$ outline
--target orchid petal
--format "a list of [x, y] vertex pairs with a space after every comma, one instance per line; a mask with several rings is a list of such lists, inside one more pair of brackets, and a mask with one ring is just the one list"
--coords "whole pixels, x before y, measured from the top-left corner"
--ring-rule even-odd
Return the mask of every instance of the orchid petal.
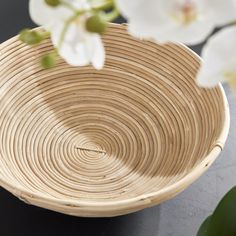
[[228, 80], [231, 74], [232, 76], [236, 75], [236, 46], [235, 48], [236, 42], [236, 26], [232, 26], [224, 29], [220, 31], [211, 37], [206, 44], [203, 49], [202, 56], [204, 62], [198, 74], [197, 78], [197, 82], [200, 86], [207, 87], [211, 87], [216, 86], [219, 82], [223, 82]]

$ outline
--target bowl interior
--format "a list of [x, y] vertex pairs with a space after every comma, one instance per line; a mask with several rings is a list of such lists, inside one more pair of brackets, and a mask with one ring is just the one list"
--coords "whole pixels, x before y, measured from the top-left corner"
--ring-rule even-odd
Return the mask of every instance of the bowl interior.
[[127, 35], [124, 27], [112, 25], [104, 37], [107, 55], [105, 68], [99, 72], [89, 66], [80, 68], [70, 67], [61, 59], [55, 69], [43, 70], [38, 63], [41, 56], [52, 49], [49, 41], [37, 47], [27, 47], [14, 38], [1, 46], [0, 107], [0, 177], [10, 185], [27, 191], [57, 199], [82, 200], [93, 202], [123, 200], [159, 191], [178, 182], [208, 155], [217, 143], [225, 121], [223, 96], [220, 87], [208, 90], [198, 88], [194, 81], [200, 62], [197, 56], [181, 45], [160, 45], [135, 39]]

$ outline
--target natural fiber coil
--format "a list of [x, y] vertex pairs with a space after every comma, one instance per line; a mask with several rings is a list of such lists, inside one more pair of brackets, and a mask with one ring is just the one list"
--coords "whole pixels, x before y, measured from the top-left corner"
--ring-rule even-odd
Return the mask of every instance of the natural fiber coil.
[[0, 184], [25, 202], [71, 215], [97, 217], [121, 215], [155, 205], [174, 196], [189, 185], [209, 167], [223, 148], [229, 128], [229, 117], [227, 101], [221, 86], [210, 90], [200, 89], [195, 83], [195, 78], [200, 62], [198, 56], [184, 46], [171, 44], [161, 45], [132, 38], [127, 34], [125, 26], [112, 24], [103, 38], [107, 55], [105, 69], [97, 71], [91, 67], [74, 68], [69, 66], [61, 60], [56, 67], [50, 70], [43, 70], [39, 64], [39, 57], [53, 49], [49, 40], [37, 47], [30, 47], [18, 41], [17, 36], [0, 45]]

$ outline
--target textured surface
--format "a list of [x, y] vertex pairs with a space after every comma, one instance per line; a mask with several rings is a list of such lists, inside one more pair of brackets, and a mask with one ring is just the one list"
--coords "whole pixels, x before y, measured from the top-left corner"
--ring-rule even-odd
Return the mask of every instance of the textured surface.
[[[206, 174], [185, 191], [174, 199], [164, 203], [159, 206], [126, 216], [116, 218], [102, 219], [86, 219], [66, 216], [24, 204], [3, 189], [0, 190], [0, 218], [1, 222], [0, 235], [7, 236], [28, 236], [33, 235], [40, 236], [45, 235], [72, 236], [76, 235], [91, 236], [95, 235], [102, 236], [141, 236], [145, 235], [152, 236], [195, 236], [197, 228], [203, 220], [212, 210], [220, 199], [236, 182], [236, 178], [235, 174], [236, 168], [236, 156], [235, 152], [236, 140], [236, 99], [227, 92], [231, 110], [231, 127], [229, 137], [226, 145], [222, 153], [215, 163]], [[27, 14], [27, 4], [28, 0], [14, 1], [16, 0], [2, 0], [0, 3], [0, 40], [3, 41], [14, 35], [23, 27], [32, 25]], [[193, 49], [199, 52], [201, 47], [196, 47]]]
[[210, 166], [224, 145], [229, 125], [228, 105], [223, 92], [220, 86], [210, 90], [200, 89], [194, 81], [200, 62], [199, 58], [184, 46], [171, 44], [167, 45], [159, 45], [151, 42], [138, 40], [128, 35], [124, 25], [111, 24], [103, 38], [106, 50], [106, 61], [104, 69], [98, 72], [90, 66], [81, 68], [71, 67], [62, 60], [52, 70], [42, 70], [39, 61], [42, 55], [52, 50], [49, 40], [36, 47], [30, 47], [18, 41], [17, 36], [0, 45], [1, 72], [0, 77], [0, 181], [3, 186], [24, 201], [31, 204], [78, 216], [113, 216], [125, 214], [149, 207], [171, 198], [188, 186]]
[[236, 169], [236, 154], [235, 150], [236, 140], [236, 97], [226, 88], [227, 93], [230, 106], [231, 118], [231, 125], [228, 139], [225, 147], [220, 156], [209, 170], [195, 183], [189, 188], [173, 200], [161, 205], [159, 209], [160, 211], [160, 225], [157, 236], [184, 236], [195, 235], [198, 228], [201, 223], [206, 216], [210, 215], [219, 201], [232, 187], [236, 185], [236, 177], [235, 173]]

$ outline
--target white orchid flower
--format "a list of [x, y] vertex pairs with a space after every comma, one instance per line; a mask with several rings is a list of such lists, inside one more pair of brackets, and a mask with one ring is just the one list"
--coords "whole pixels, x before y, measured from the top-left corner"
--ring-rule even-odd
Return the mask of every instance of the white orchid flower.
[[203, 62], [197, 77], [197, 82], [199, 86], [206, 87], [212, 87], [216, 86], [220, 82], [227, 82], [234, 87], [236, 87], [236, 26], [230, 26], [220, 31], [214, 35], [210, 38], [205, 46], [204, 46], [202, 54]]
[[[41, 25], [48, 31], [51, 33], [52, 40], [53, 44], [58, 50], [59, 55], [64, 58], [66, 62], [73, 66], [83, 66], [87, 65], [91, 63], [97, 69], [102, 69], [105, 59], [105, 53], [102, 41], [100, 35], [96, 33], [92, 33], [87, 31], [85, 25], [86, 21], [90, 15], [85, 11], [90, 9], [90, 6], [86, 0], [64, 0], [63, 4], [53, 7], [46, 4], [45, 0], [30, 0], [29, 6], [30, 12], [31, 17], [36, 24]], [[75, 10], [83, 12], [80, 14], [75, 15]]]
[[193, 45], [202, 42], [212, 31], [214, 27], [228, 23], [236, 19], [236, 0], [158, 0], [116, 0], [117, 7], [127, 19], [129, 23], [129, 31], [131, 35], [141, 38], [148, 39], [153, 39], [159, 42], [169, 42], [167, 41], [181, 42], [188, 45]]

